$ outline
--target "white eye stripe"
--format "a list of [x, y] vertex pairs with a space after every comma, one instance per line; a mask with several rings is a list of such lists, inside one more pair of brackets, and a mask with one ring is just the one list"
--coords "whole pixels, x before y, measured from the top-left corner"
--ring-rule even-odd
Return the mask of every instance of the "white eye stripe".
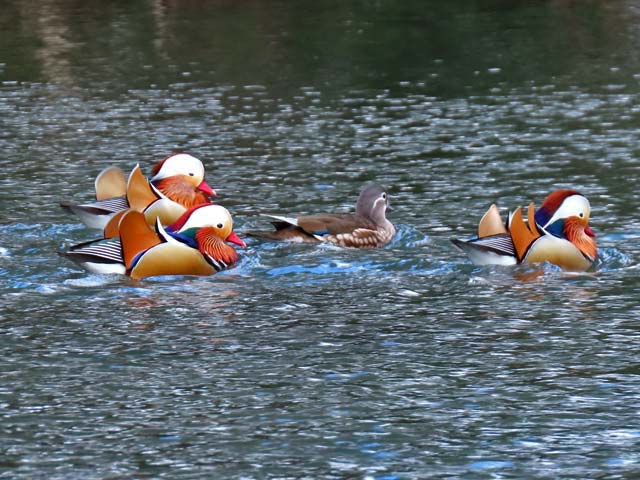
[[176, 154], [166, 159], [159, 171], [151, 180], [155, 181], [178, 175], [186, 175], [200, 178], [204, 178], [204, 166], [200, 160], [188, 154]]
[[588, 215], [590, 211], [590, 205], [588, 200], [581, 195], [573, 195], [566, 198], [558, 209], [550, 219], [542, 228], [546, 228], [557, 220], [575, 216], [583, 217]]
[[[184, 231], [193, 228], [201, 228], [207, 226], [218, 226], [218, 228], [222, 228], [226, 225], [231, 225], [233, 224], [231, 216], [227, 210], [220, 205], [207, 205], [207, 206], [199, 208], [193, 212], [189, 218], [179, 231]], [[220, 223], [223, 227], [219, 227]]]

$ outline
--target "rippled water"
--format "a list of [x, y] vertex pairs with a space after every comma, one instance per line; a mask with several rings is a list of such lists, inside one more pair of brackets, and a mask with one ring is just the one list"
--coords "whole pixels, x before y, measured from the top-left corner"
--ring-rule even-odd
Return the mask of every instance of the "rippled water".
[[[0, 478], [280, 478], [356, 478], [385, 480], [411, 478], [631, 478], [640, 472], [640, 376], [638, 295], [640, 66], [637, 56], [639, 7], [635, 2], [472, 2], [333, 2], [257, 2], [143, 2], [96, 6], [51, 1], [9, 2], [0, 52], [0, 206], [0, 336]], [[258, 213], [304, 213], [351, 210], [361, 185], [372, 179], [389, 187], [398, 235], [388, 247], [374, 251], [265, 243], [250, 238], [237, 267], [209, 278], [161, 277], [135, 283], [123, 277], [87, 274], [57, 254], [70, 245], [96, 236], [57, 206], [60, 199], [89, 200], [94, 176], [108, 164], [129, 169], [138, 161], [145, 171], [174, 149], [187, 149], [205, 162], [208, 181], [234, 215], [238, 234], [269, 224]], [[449, 238], [470, 236], [488, 205], [496, 201], [505, 208], [540, 201], [557, 187], [577, 188], [590, 198], [601, 258], [594, 273], [569, 275], [551, 266], [475, 267], [451, 247]]]

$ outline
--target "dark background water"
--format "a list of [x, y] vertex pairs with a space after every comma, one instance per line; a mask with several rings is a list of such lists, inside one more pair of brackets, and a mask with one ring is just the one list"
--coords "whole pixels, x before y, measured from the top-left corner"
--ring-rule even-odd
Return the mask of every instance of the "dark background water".
[[[640, 474], [638, 261], [639, 249], [640, 2], [627, 1], [182, 1], [4, 1], [0, 2], [0, 158], [0, 478], [90, 479], [161, 478], [356, 478], [386, 480], [410, 478], [631, 478]], [[399, 234], [388, 248], [372, 251], [249, 242], [236, 268], [209, 278], [166, 277], [135, 283], [125, 278], [89, 275], [56, 254], [96, 235], [57, 207], [60, 199], [89, 200], [95, 175], [108, 164], [129, 170], [138, 161], [145, 170], [175, 149], [185, 149], [202, 159], [221, 203], [233, 212], [238, 233], [266, 225], [259, 212], [286, 214], [350, 210], [362, 184], [373, 179], [389, 187]], [[601, 256], [595, 273], [566, 274], [553, 267], [475, 268], [451, 247], [448, 238], [470, 236], [488, 205], [497, 201], [504, 209], [536, 201], [559, 186], [580, 189], [590, 200]]]

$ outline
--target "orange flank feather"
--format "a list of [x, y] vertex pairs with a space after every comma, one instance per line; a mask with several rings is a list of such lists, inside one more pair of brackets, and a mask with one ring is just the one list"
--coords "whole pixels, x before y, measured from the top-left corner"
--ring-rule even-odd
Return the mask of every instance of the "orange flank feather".
[[[535, 223], [528, 225], [524, 220], [521, 207], [518, 207], [513, 214], [510, 222], [509, 229], [519, 263], [523, 260], [527, 253], [529, 248], [535, 240], [539, 238], [540, 234], [531, 229], [535, 229]], [[528, 218], [532, 217], [533, 204], [529, 204]]]
[[527, 213], [528, 227], [531, 232], [539, 235], [538, 232], [535, 220], [535, 206], [533, 202], [530, 202]]
[[148, 181], [141, 172], [139, 165], [137, 165], [131, 172], [127, 186], [127, 199], [131, 208], [138, 211], [142, 211], [154, 202], [160, 198], [152, 189]]
[[144, 215], [138, 211], [132, 210], [128, 210], [122, 217], [119, 224], [119, 229], [122, 246], [123, 257], [126, 269], [129, 270], [135, 257], [141, 253], [163, 242], [156, 233], [148, 226]]
[[170, 177], [154, 182], [156, 187], [165, 195], [172, 200], [180, 204], [188, 209], [201, 204], [205, 204], [210, 202], [209, 197], [203, 192], [195, 189], [193, 184], [188, 176], [180, 175]]
[[587, 226], [587, 222], [583, 219], [574, 216], [565, 219], [564, 230], [565, 237], [579, 249], [581, 253], [587, 257], [592, 261], [597, 257], [597, 247], [595, 239], [585, 233], [585, 229]]
[[119, 238], [119, 225], [120, 221], [125, 213], [130, 210], [122, 210], [115, 213], [107, 223], [104, 229], [104, 238]]
[[230, 265], [238, 261], [239, 257], [235, 249], [225, 243], [219, 237], [218, 231], [213, 227], [203, 227], [196, 234], [196, 241], [198, 245], [198, 249], [204, 256], [212, 258], [217, 261], [221, 261], [228, 265]]

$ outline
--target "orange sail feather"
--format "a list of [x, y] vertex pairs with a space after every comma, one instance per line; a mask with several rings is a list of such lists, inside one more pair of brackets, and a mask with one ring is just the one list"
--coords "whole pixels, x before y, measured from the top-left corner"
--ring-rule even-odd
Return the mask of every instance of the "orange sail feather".
[[133, 261], [138, 254], [147, 250], [163, 242], [159, 237], [156, 232], [149, 227], [143, 214], [134, 210], [128, 210], [123, 216], [119, 224], [120, 237], [122, 242], [122, 248], [124, 263], [128, 271], [131, 268]]

